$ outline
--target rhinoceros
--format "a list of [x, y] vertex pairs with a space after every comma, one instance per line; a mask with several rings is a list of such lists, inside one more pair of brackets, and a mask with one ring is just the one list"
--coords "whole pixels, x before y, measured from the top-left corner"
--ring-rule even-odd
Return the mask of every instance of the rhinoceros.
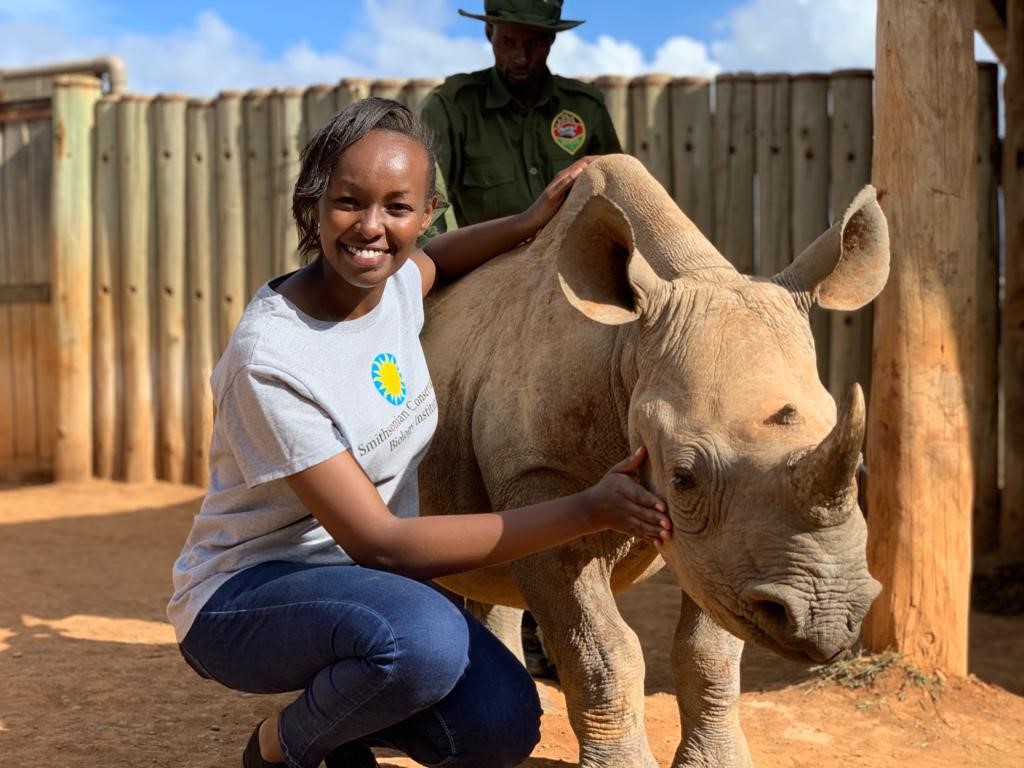
[[559, 213], [532, 242], [491, 262], [439, 292], [429, 305], [422, 340], [439, 397], [440, 427], [420, 475], [422, 512], [437, 514], [512, 508], [583, 490], [639, 444], [649, 451], [639, 479], [666, 500], [675, 530], [662, 548], [616, 532], [603, 532], [511, 563], [441, 579], [444, 586], [465, 597], [486, 622], [521, 657], [518, 617], [527, 606], [539, 622], [560, 677], [583, 768], [655, 767], [642, 719], [644, 666], [638, 639], [621, 617], [612, 596], [669, 565], [682, 590], [682, 609], [671, 655], [683, 730], [673, 766], [748, 766], [751, 758], [738, 720], [739, 664], [743, 641], [753, 641], [789, 658], [824, 663], [855, 643], [863, 617], [881, 588], [866, 569], [866, 521], [858, 507], [856, 478], [865, 424], [864, 398], [856, 384], [838, 407], [819, 379], [808, 313], [813, 304], [836, 310], [855, 310], [874, 298], [888, 279], [888, 229], [872, 188], [862, 189], [841, 220], [771, 279], [742, 276], [722, 256], [635, 158], [619, 155], [597, 159], [581, 175]]

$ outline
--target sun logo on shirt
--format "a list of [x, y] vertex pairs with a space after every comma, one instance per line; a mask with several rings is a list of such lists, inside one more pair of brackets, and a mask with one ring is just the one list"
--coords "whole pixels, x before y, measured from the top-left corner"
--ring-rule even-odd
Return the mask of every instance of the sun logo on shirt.
[[395, 356], [389, 353], [382, 353], [375, 357], [372, 363], [371, 370], [372, 381], [378, 392], [393, 405], [400, 405], [406, 398], [406, 384], [398, 366]]

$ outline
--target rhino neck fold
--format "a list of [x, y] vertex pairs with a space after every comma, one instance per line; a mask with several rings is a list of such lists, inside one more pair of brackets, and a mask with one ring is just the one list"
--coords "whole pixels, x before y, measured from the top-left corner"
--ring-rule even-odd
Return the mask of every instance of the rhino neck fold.
[[706, 282], [723, 283], [736, 280], [739, 276], [734, 267], [721, 255], [693, 222], [686, 216], [658, 182], [646, 171], [638, 160], [626, 155], [604, 156], [593, 163], [577, 181], [564, 209], [562, 221], [571, 221], [592, 195], [604, 195], [617, 204], [626, 214], [633, 229], [635, 240], [634, 246], [662, 279], [670, 280], [686, 277]]

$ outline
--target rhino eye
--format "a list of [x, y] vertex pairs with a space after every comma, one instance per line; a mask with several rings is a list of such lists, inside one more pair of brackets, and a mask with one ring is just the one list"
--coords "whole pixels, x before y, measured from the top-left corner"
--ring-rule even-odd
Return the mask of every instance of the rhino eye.
[[764, 423], [768, 425], [796, 425], [801, 423], [802, 419], [794, 405], [790, 404], [786, 404], [776, 412], [767, 418]]
[[683, 491], [690, 490], [696, 487], [697, 483], [696, 478], [690, 470], [686, 469], [677, 469], [673, 474], [672, 484], [675, 489]]

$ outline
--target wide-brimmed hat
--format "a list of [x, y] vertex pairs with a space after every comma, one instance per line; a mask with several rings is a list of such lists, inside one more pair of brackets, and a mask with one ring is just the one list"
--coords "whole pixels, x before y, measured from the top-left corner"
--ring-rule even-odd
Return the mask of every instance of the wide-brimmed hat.
[[459, 15], [492, 23], [513, 23], [542, 28], [554, 32], [564, 31], [583, 24], [583, 20], [561, 20], [561, 11], [563, 0], [485, 0], [483, 15], [473, 14], [459, 8]]

